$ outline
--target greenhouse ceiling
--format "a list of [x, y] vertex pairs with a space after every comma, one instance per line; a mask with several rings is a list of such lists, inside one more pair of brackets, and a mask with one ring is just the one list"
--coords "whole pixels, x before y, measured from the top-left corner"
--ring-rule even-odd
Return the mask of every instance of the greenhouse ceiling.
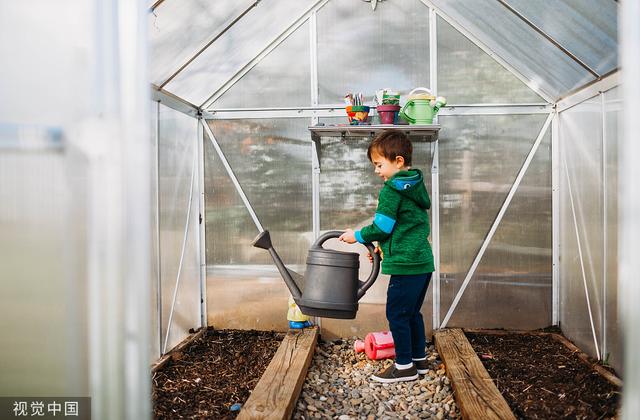
[[[510, 0], [338, 0], [359, 3], [369, 12], [384, 15], [387, 9], [408, 1], [424, 5], [424, 17], [428, 21], [430, 8], [522, 81], [535, 92], [551, 104], [586, 85], [601, 79], [617, 70], [618, 56], [617, 26], [618, 4], [617, 0], [548, 0], [542, 1]], [[187, 2], [179, 0], [156, 0], [150, 4], [149, 23], [151, 50], [151, 81], [153, 89], [192, 105], [199, 110], [210, 109], [213, 103], [237, 81], [295, 31], [315, 16], [330, 0], [244, 0], [230, 1], [194, 0]], [[340, 36], [346, 40], [357, 39], [358, 24]], [[315, 47], [310, 45], [309, 51], [313, 54]]]

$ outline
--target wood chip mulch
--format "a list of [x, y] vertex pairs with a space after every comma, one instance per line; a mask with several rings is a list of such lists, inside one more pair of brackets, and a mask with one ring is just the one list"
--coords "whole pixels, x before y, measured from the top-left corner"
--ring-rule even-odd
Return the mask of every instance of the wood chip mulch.
[[516, 417], [524, 419], [542, 419], [561, 418], [584, 419], [602, 419], [615, 418], [620, 401], [620, 389], [609, 382], [578, 357], [571, 350], [547, 335], [512, 334], [504, 335], [483, 334], [466, 332], [466, 336], [498, 388], [503, 395]]
[[237, 404], [244, 404], [270, 362], [284, 337], [283, 333], [268, 331], [244, 330], [215, 330], [209, 327], [203, 335], [181, 352], [174, 353], [170, 362], [152, 376], [154, 415], [156, 419], [198, 418], [233, 419], [239, 413]]

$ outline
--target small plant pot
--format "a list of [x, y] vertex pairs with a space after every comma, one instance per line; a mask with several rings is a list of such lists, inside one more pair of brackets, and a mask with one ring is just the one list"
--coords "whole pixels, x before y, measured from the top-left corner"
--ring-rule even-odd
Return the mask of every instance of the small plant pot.
[[381, 122], [381, 124], [397, 124], [397, 118], [400, 107], [399, 105], [380, 105], [376, 108]]
[[346, 109], [347, 114], [350, 125], [362, 125], [368, 123], [368, 118], [370, 107], [368, 106], [347, 106]]

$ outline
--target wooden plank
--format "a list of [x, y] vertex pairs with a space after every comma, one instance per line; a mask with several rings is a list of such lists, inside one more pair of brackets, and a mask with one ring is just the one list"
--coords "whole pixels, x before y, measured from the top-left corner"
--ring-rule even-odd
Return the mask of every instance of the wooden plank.
[[622, 380], [599, 364], [592, 361], [587, 354], [583, 352], [576, 346], [562, 335], [551, 333], [550, 336], [555, 340], [563, 344], [570, 350], [575, 353], [578, 357], [590, 366], [606, 379], [612, 384], [619, 387], [623, 386]]
[[152, 374], [156, 372], [166, 365], [175, 353], [180, 352], [186, 348], [190, 344], [197, 339], [203, 336], [206, 329], [201, 327], [200, 329], [193, 333], [189, 335], [168, 352], [151, 365], [151, 372]]
[[502, 329], [498, 330], [486, 329], [482, 329], [464, 328], [464, 332], [474, 333], [478, 334], [495, 335], [510, 335], [514, 334], [519, 335], [544, 335], [549, 333], [521, 330], [504, 330]]
[[238, 419], [290, 419], [303, 384], [315, 350], [318, 334], [317, 327], [300, 330], [290, 330], [285, 337], [269, 365], [239, 414]]
[[471, 420], [480, 419], [516, 419], [506, 401], [496, 387], [491, 378], [463, 333], [460, 329], [437, 330], [434, 335], [437, 350], [445, 365], [447, 375], [451, 381], [456, 401], [460, 409], [463, 418]]

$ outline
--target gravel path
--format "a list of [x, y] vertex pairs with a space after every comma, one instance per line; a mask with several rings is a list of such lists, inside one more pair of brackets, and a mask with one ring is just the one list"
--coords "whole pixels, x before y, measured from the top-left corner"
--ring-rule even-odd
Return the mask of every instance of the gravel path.
[[455, 403], [449, 381], [433, 344], [428, 347], [428, 358], [433, 367], [427, 375], [421, 375], [417, 381], [388, 384], [381, 384], [368, 379], [372, 374], [392, 363], [392, 360], [373, 361], [368, 359], [364, 353], [355, 353], [353, 349], [355, 338], [319, 343], [310, 367], [293, 415], [294, 419], [326, 418], [343, 420], [356, 419], [370, 420], [379, 419], [430, 419], [461, 418]]

